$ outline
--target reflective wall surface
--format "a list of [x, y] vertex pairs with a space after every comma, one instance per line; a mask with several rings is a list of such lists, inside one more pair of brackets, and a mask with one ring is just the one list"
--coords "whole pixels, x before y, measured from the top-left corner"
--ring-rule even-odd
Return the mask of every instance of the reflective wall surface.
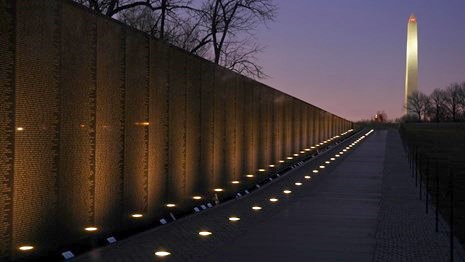
[[[33, 245], [35, 252], [42, 252], [82, 240], [92, 235], [102, 235], [152, 223], [169, 212], [166, 205], [172, 203], [178, 211], [190, 208], [196, 203], [193, 195], [212, 200], [215, 188], [224, 189], [219, 198], [232, 195], [235, 191], [252, 183], [259, 178], [258, 171], [308, 147], [351, 128], [350, 122], [265, 85], [214, 65], [207, 61], [166, 45], [119, 23], [92, 13], [67, 1], [55, 0], [0, 0], [0, 220], [0, 257], [21, 256], [20, 246]], [[141, 215], [135, 223], [133, 214]], [[255, 173], [254, 178], [245, 177]]]

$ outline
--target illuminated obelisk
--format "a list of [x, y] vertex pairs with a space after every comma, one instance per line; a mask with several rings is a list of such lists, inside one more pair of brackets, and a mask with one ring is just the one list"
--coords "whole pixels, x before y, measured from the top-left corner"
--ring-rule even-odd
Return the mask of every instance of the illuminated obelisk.
[[405, 113], [408, 113], [407, 107], [408, 107], [407, 99], [410, 94], [418, 89], [418, 34], [417, 21], [416, 17], [412, 14], [409, 18], [408, 25], [407, 39], [406, 60], [406, 69], [405, 90], [405, 94], [404, 103]]

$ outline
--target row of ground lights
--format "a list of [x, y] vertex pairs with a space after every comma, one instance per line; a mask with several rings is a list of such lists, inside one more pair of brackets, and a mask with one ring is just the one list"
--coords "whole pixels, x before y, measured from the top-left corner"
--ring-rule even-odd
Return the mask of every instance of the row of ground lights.
[[[159, 250], [155, 252], [155, 255], [159, 257], [165, 257], [171, 255], [171, 252], [170, 252], [166, 250]], [[210, 236], [214, 233], [210, 231], [202, 230], [204, 231], [199, 231], [198, 234], [202, 237], [206, 237]], [[250, 208], [254, 211], [252, 212], [257, 212], [263, 209], [260, 205], [254, 205]], [[240, 218], [236, 216], [232, 216], [228, 218], [229, 221], [234, 222], [240, 221]], [[276, 197], [271, 197], [267, 200], [272, 203], [276, 203], [280, 200]], [[287, 195], [291, 194], [292, 192], [290, 189], [286, 188], [283, 191], [284, 194]], [[297, 187], [301, 187], [304, 183], [298, 181], [293, 184]], [[354, 143], [349, 146], [345, 148], [343, 152], [347, 152], [346, 151], [351, 149], [356, 143]], [[330, 163], [330, 161], [334, 161], [337, 159], [335, 158], [330, 158], [329, 160], [325, 161], [326, 165]], [[311, 179], [311, 176], [307, 175], [303, 177], [308, 180], [309, 179]], [[341, 134], [341, 136], [347, 134], [347, 133], [352, 131], [353, 130], [348, 130], [350, 131]], [[323, 169], [325, 168], [322, 164], [319, 169]], [[321, 143], [327, 143], [326, 141], [330, 141], [333, 139], [330, 139], [323, 142]], [[364, 137], [373, 131], [368, 132]], [[361, 140], [358, 140], [357, 143], [359, 142]], [[335, 138], [336, 138], [340, 136], [336, 136]], [[305, 151], [309, 151], [311, 150], [307, 150]]]
[[[353, 128], [347, 131], [314, 145], [309, 148], [305, 148], [298, 153], [293, 154], [296, 158], [300, 154], [304, 154], [308, 152], [321, 146], [331, 142], [336, 139], [349, 133], [353, 131]], [[22, 245], [17, 249], [24, 252], [32, 251], [35, 247], [31, 245]], [[98, 231], [98, 227], [94, 226], [89, 226], [84, 228], [84, 231], [89, 232], [94, 232]], [[170, 253], [166, 251], [158, 251], [154, 254], [161, 257], [170, 255]], [[129, 216], [135, 219], [143, 218], [144, 215], [141, 213], [134, 213]], [[203, 236], [207, 236], [211, 235], [211, 232], [205, 231], [200, 231], [199, 235]], [[177, 204], [173, 203], [167, 203], [164, 207], [171, 208], [175, 208]], [[229, 220], [233, 222], [237, 222], [241, 219], [238, 217], [230, 217]], [[202, 196], [193, 196], [192, 199], [197, 200], [203, 200]], [[212, 190], [215, 192], [222, 192], [225, 191], [221, 188], [216, 188]], [[255, 206], [251, 208], [256, 211], [263, 209], [259, 206]], [[279, 200], [276, 198], [270, 198], [270, 202], [274, 203]], [[241, 181], [235, 180], [230, 182], [233, 184], [240, 184]], [[293, 191], [287, 190], [282, 191], [286, 194], [289, 194]], [[257, 171], [261, 172], [265, 172], [268, 170], [262, 168]], [[297, 186], [301, 186], [303, 183], [297, 182], [294, 184]], [[246, 177], [251, 178], [255, 176], [249, 173]], [[279, 160], [279, 164], [285, 163], [285, 160]], [[18, 127], [17, 130], [21, 131], [25, 130], [21, 127]], [[291, 161], [294, 157], [290, 156], [286, 158]], [[276, 164], [270, 164], [269, 167], [274, 168]], [[310, 176], [305, 176], [305, 179], [310, 179]], [[369, 135], [373, 130], [372, 130], [365, 135]], [[339, 157], [338, 155], [335, 156]]]

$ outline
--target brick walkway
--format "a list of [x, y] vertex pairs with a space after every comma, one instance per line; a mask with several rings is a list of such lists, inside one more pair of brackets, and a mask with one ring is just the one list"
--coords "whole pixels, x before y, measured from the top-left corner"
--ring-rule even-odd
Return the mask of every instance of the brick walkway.
[[[257, 191], [238, 200], [229, 202], [198, 214], [181, 219], [174, 223], [151, 230], [106, 247], [98, 249], [78, 257], [75, 261], [157, 261], [154, 252], [161, 249], [171, 251], [171, 255], [160, 260], [165, 261], [382, 261], [448, 261], [448, 237], [444, 232], [436, 234], [430, 220], [435, 218], [424, 214], [424, 203], [416, 198], [417, 194], [409, 176], [407, 163], [397, 132], [393, 131], [378, 131], [350, 152], [328, 166], [316, 176], [312, 173], [314, 167], [334, 156], [335, 152], [325, 154]], [[212, 231], [212, 235], [205, 238], [198, 235], [199, 230]], [[233, 215], [240, 217], [240, 221], [233, 223], [227, 219]], [[264, 208], [258, 212], [250, 209], [254, 204]], [[277, 203], [270, 203], [271, 196], [280, 199]], [[284, 188], [293, 191], [289, 196], [283, 193]], [[305, 180], [305, 175], [312, 175], [312, 180]], [[294, 182], [302, 182], [303, 186], [296, 186]]]

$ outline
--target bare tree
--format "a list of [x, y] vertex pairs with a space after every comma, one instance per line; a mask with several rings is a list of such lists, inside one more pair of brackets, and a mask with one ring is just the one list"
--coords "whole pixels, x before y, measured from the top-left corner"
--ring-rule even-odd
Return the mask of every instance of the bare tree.
[[428, 96], [418, 91], [414, 91], [407, 99], [407, 109], [409, 114], [415, 115], [418, 119], [420, 121], [422, 120], [427, 111], [429, 101]]
[[201, 12], [198, 13], [200, 19], [203, 23], [206, 32], [205, 35], [211, 36], [211, 42], [213, 54], [212, 60], [215, 64], [219, 64], [236, 71], [256, 77], [263, 77], [264, 76], [261, 66], [258, 66], [255, 60], [255, 55], [264, 49], [255, 43], [250, 44], [254, 31], [259, 24], [264, 24], [275, 19], [277, 7], [272, 0], [205, 0], [201, 7]]
[[460, 111], [460, 97], [461, 89], [460, 84], [456, 83], [454, 83], [447, 87], [445, 91], [445, 104], [448, 112], [451, 118], [454, 122], [458, 120], [458, 118]]
[[102, 14], [107, 16], [112, 17], [121, 12], [130, 9], [143, 6], [152, 9], [156, 9], [153, 4], [154, 1], [150, 0], [139, 0], [141, 1], [133, 0], [73, 0], [76, 2], [88, 7], [98, 14]]
[[258, 64], [256, 55], [263, 51], [264, 47], [258, 44], [253, 34], [258, 25], [273, 21], [276, 15], [277, 7], [272, 0], [143, 0], [73, 0], [91, 8], [96, 12], [121, 20], [127, 24], [171, 44], [211, 60], [215, 63], [242, 74], [258, 78], [265, 77], [262, 66]]
[[460, 84], [459, 95], [459, 103], [461, 108], [462, 114], [462, 119], [465, 119], [465, 82], [463, 82]]
[[431, 119], [437, 122], [443, 121], [445, 116], [446, 111], [445, 102], [445, 92], [442, 90], [437, 88], [429, 95], [430, 106], [428, 109], [429, 114], [431, 117]]

